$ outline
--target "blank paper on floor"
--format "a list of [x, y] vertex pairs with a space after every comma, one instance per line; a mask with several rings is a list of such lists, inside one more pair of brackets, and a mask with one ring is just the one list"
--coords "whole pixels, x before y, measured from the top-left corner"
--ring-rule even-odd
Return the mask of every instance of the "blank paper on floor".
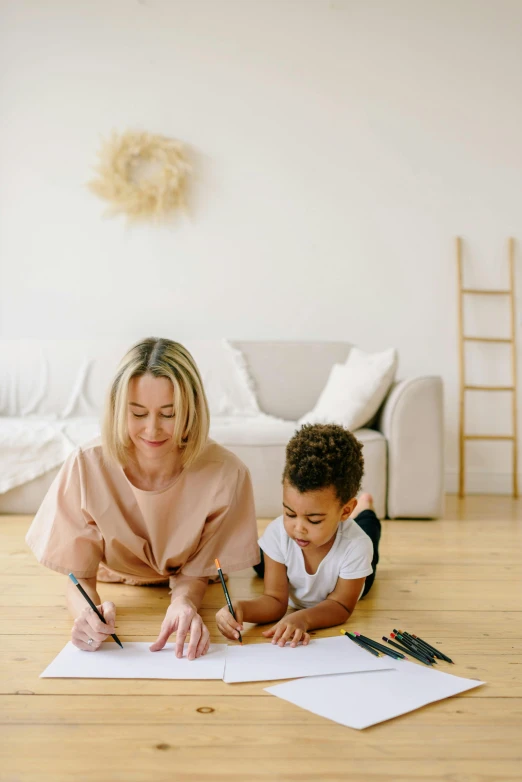
[[266, 688], [266, 691], [313, 713], [351, 728], [362, 729], [412, 711], [428, 704], [460, 693], [479, 686], [485, 682], [466, 679], [404, 661], [396, 662], [396, 669], [347, 675], [325, 676], [297, 680]]
[[115, 643], [106, 642], [95, 652], [82, 651], [69, 642], [45, 670], [40, 677], [69, 678], [159, 679], [223, 679], [227, 644], [212, 644], [206, 655], [191, 661], [186, 657], [187, 645], [183, 657], [179, 659], [175, 656], [173, 644], [169, 644], [161, 651], [151, 652], [149, 647], [152, 642], [125, 642], [122, 649]]
[[343, 636], [323, 639], [312, 639], [307, 646], [298, 646], [292, 649], [290, 646], [280, 647], [269, 642], [264, 643], [229, 646], [227, 653], [224, 679], [226, 683], [261, 681], [332, 674], [386, 669], [391, 667], [389, 662], [375, 657]]

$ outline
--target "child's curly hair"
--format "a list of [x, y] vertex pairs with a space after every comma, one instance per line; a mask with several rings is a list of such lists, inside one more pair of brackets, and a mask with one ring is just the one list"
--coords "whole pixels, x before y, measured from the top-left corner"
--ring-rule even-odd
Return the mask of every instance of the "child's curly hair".
[[305, 424], [295, 434], [289, 442], [286, 449], [286, 461], [282, 481], [286, 480], [300, 492], [312, 491], [333, 486], [340, 501], [343, 505], [355, 497], [359, 491], [364, 470], [364, 460], [362, 454], [362, 444], [346, 429], [341, 426], [332, 424]]

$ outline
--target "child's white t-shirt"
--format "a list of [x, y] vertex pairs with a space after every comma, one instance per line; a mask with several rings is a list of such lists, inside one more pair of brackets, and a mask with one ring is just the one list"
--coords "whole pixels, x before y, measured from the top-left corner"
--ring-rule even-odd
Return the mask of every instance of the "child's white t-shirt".
[[334, 543], [327, 555], [320, 563], [316, 573], [312, 575], [306, 572], [303, 551], [293, 539], [288, 536], [284, 527], [284, 517], [280, 516], [270, 523], [259, 541], [260, 548], [274, 560], [286, 566], [289, 585], [289, 606], [300, 609], [311, 608], [326, 599], [334, 590], [339, 577], [346, 579], [355, 579], [367, 576], [372, 573], [373, 544], [368, 535], [351, 518], [339, 525]]

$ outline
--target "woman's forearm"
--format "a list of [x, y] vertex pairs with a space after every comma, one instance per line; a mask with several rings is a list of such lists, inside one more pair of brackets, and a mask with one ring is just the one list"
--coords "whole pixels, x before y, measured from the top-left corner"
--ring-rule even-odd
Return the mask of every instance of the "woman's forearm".
[[171, 596], [171, 604], [176, 601], [185, 599], [193, 603], [197, 611], [199, 611], [208, 583], [208, 578], [205, 577], [201, 578], [179, 575], [170, 578]]
[[265, 623], [277, 621], [286, 614], [287, 606], [274, 596], [264, 595], [254, 599], [245, 601], [238, 601], [241, 606], [243, 614], [243, 621], [254, 623]]
[[[87, 602], [76, 586], [67, 578], [66, 596], [67, 604], [70, 612], [74, 618], [78, 617], [88, 604]], [[96, 605], [100, 605], [101, 601], [96, 588], [96, 577], [86, 579], [77, 579], [85, 591]]]

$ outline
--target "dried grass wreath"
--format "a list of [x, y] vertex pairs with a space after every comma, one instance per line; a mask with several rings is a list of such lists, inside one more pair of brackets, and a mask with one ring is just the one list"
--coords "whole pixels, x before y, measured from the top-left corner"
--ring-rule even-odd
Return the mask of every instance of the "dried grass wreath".
[[128, 131], [122, 134], [114, 133], [108, 141], [104, 142], [99, 153], [99, 164], [95, 169], [99, 177], [89, 182], [89, 188], [100, 197], [111, 203], [110, 213], [123, 213], [132, 219], [154, 218], [161, 219], [178, 209], [186, 210], [185, 197], [187, 185], [187, 177], [191, 169], [184, 152], [184, 148], [181, 142], [161, 136], [148, 133]]

